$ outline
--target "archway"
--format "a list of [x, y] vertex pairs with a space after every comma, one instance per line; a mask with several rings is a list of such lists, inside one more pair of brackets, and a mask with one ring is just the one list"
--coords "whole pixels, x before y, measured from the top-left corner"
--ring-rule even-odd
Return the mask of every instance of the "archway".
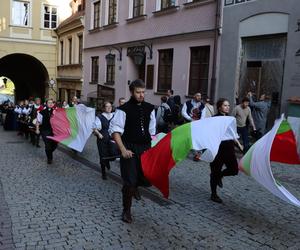
[[28, 99], [30, 96], [35, 97], [39, 97], [44, 98], [46, 93], [47, 84], [49, 80], [49, 76], [47, 70], [43, 64], [39, 60], [32, 56], [25, 54], [18, 53], [5, 56], [0, 59], [0, 76], [6, 77], [10, 79], [15, 85], [15, 101], [24, 99]]

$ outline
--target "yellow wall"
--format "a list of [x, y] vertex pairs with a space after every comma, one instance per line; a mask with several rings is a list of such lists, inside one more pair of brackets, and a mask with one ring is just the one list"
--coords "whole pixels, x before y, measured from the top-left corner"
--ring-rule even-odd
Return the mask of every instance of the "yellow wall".
[[17, 53], [24, 53], [33, 56], [42, 62], [48, 71], [49, 79], [56, 79], [57, 54], [56, 47], [57, 38], [54, 30], [43, 28], [43, 4], [48, 4], [52, 6], [56, 6], [58, 9], [58, 21], [57, 25], [66, 18], [71, 15], [70, 0], [27, 0], [30, 4], [30, 8], [29, 25], [25, 27], [23, 26], [16, 26], [12, 25], [12, 0], [1, 0], [0, 15], [0, 59], [7, 55]]

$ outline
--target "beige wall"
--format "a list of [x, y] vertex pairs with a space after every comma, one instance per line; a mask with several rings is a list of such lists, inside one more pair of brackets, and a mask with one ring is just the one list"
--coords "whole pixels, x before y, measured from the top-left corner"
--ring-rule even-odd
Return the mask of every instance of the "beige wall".
[[19, 26], [13, 25], [12, 18], [13, 0], [1, 0], [0, 17], [0, 59], [7, 55], [17, 53], [22, 53], [30, 55], [36, 58], [42, 62], [48, 71], [49, 79], [55, 79], [57, 74], [56, 73], [57, 59], [56, 44], [57, 38], [55, 32], [51, 29], [47, 29], [43, 28], [43, 6], [46, 4], [57, 7], [58, 11], [58, 20], [57, 25], [71, 14], [71, 9], [69, 5], [70, 0], [23, 0], [29, 3], [29, 20], [27, 26]]

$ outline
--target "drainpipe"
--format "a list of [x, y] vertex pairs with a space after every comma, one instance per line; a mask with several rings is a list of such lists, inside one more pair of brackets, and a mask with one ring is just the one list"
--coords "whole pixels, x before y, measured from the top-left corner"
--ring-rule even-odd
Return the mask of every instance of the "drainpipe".
[[216, 80], [217, 76], [216, 69], [217, 65], [218, 47], [218, 42], [220, 34], [220, 30], [221, 26], [220, 27], [221, 21], [221, 8], [222, 0], [216, 0], [216, 9], [215, 28], [214, 40], [213, 55], [212, 75], [211, 82], [210, 93], [210, 97], [213, 102], [214, 101], [216, 93]]

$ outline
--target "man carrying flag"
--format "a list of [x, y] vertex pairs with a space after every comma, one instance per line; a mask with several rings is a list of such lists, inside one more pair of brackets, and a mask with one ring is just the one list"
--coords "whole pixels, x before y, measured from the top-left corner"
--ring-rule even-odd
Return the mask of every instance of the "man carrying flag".
[[111, 121], [109, 131], [119, 148], [122, 156], [120, 160], [121, 174], [123, 181], [122, 195], [123, 201], [123, 207], [122, 220], [127, 223], [132, 223], [131, 211], [132, 199], [138, 186], [149, 186], [150, 184], [145, 178], [142, 170], [140, 157], [142, 153], [151, 147], [151, 135], [155, 135], [156, 124], [154, 106], [151, 104], [144, 101], [145, 89], [145, 85], [143, 81], [138, 79], [134, 81], [128, 86], [131, 93], [131, 99], [117, 109], [114, 117]]

